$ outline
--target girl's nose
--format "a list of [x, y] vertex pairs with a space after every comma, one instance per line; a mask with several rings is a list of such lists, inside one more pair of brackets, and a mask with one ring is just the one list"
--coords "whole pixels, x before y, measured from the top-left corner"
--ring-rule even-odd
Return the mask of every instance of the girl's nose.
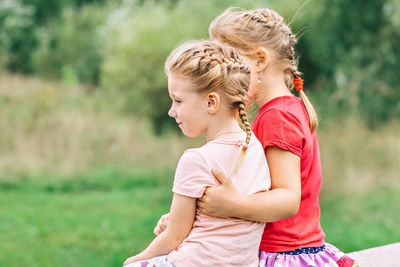
[[177, 117], [176, 116], [176, 112], [172, 109], [172, 106], [168, 112], [168, 115], [173, 118]]

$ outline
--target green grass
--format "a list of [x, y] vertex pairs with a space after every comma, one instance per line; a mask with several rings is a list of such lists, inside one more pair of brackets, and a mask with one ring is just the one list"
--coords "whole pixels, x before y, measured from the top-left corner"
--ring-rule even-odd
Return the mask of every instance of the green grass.
[[0, 191], [7, 191], [34, 192], [42, 191], [40, 192], [66, 193], [71, 192], [105, 191], [132, 190], [138, 188], [152, 188], [169, 185], [172, 178], [173, 172], [167, 170], [149, 171], [145, 171], [138, 168], [134, 168], [103, 166], [92, 171], [88, 171], [61, 178], [53, 174], [29, 175], [22, 176], [18, 179], [0, 179]]
[[358, 194], [348, 194], [342, 195], [339, 193], [333, 197], [321, 199], [321, 211], [322, 209], [321, 222], [322, 226], [326, 234], [326, 241], [335, 245], [345, 252], [349, 252], [392, 243], [400, 241], [400, 228], [397, 226], [400, 225], [400, 206], [397, 204], [400, 203], [400, 196], [397, 190], [387, 187], [376, 188], [374, 192]]
[[[130, 188], [123, 188], [125, 181], [116, 177], [110, 176], [108, 183], [114, 185], [105, 190], [102, 182], [98, 184], [94, 183], [89, 187], [82, 187], [78, 185], [73, 187], [59, 185], [59, 188], [68, 188], [68, 190], [48, 190], [48, 187], [40, 185], [33, 190], [22, 184], [14, 186], [12, 190], [3, 190], [0, 195], [0, 244], [0, 266], [55, 266], [121, 266], [125, 258], [143, 249], [153, 238], [152, 231], [160, 215], [168, 211], [170, 200], [172, 193], [168, 184], [172, 181], [172, 176], [167, 176], [163, 173], [150, 178], [147, 174], [143, 175], [150, 180], [149, 184], [139, 183]], [[149, 186], [157, 183], [161, 179], [167, 180], [157, 186]], [[49, 181], [49, 187], [55, 186]]]
[[[37, 179], [30, 178], [7, 187], [2, 186], [0, 197], [0, 218], [0, 266], [120, 266], [125, 258], [143, 249], [153, 238], [152, 231], [160, 215], [168, 211], [171, 197], [172, 172], [147, 172], [105, 169], [91, 175], [63, 180]], [[329, 197], [322, 197], [321, 203], [322, 211], [322, 225], [327, 235], [326, 240], [347, 252], [385, 244], [400, 240], [399, 218], [400, 207], [395, 203], [400, 203], [400, 196], [391, 188], [381, 188], [370, 194], [339, 194]], [[71, 181], [76, 181], [73, 186]]]

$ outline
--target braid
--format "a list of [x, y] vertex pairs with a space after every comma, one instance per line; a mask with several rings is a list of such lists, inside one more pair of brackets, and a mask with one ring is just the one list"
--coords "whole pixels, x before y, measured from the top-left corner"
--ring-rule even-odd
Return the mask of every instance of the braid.
[[251, 129], [249, 124], [248, 121], [247, 115], [245, 111], [245, 107], [242, 101], [238, 104], [239, 116], [240, 118], [242, 123], [245, 128], [246, 134], [246, 145], [244, 146], [243, 147], [240, 153], [237, 158], [235, 166], [231, 173], [229, 177], [236, 173], [242, 163], [247, 151], [247, 148], [249, 144], [251, 136]]
[[250, 82], [250, 69], [239, 54], [234, 48], [228, 46], [224, 46], [214, 41], [199, 41], [186, 43], [175, 49], [168, 58], [165, 65], [165, 71], [168, 76], [173, 75], [180, 77], [189, 78], [199, 93], [217, 91], [221, 92], [233, 111], [238, 109], [240, 119], [246, 131], [246, 144], [242, 149], [237, 160], [232, 174], [236, 172], [245, 156], [251, 136], [251, 130], [246, 112], [244, 103]]
[[222, 54], [222, 51], [217, 51], [209, 52], [211, 51], [207, 49], [202, 53], [200, 53], [200, 60], [206, 61], [207, 63], [205, 64], [206, 70], [209, 70], [217, 65], [217, 64], [220, 65], [222, 73], [226, 73], [232, 71], [249, 71], [247, 64], [241, 59], [239, 58], [237, 53], [232, 52], [230, 55], [226, 55]]
[[245, 111], [245, 107], [243, 103], [240, 103], [238, 106], [239, 112], [239, 116], [244, 127], [245, 127], [246, 135], [246, 144], [248, 145], [250, 141], [251, 135], [251, 130], [250, 125], [248, 121], [247, 115]]
[[[285, 23], [283, 17], [273, 10], [266, 8], [248, 11], [248, 10], [229, 8], [211, 22], [209, 29], [209, 33], [211, 38], [235, 48], [243, 55], [252, 57], [257, 48], [264, 47], [275, 51], [279, 62], [282, 66], [284, 70], [286, 84], [293, 89], [293, 79], [302, 76], [298, 69], [298, 60], [295, 55], [294, 47], [297, 42], [296, 37]], [[300, 90], [299, 95], [306, 109], [310, 119], [310, 130], [314, 132], [318, 124], [317, 115], [312, 105], [306, 96], [303, 90]]]
[[298, 72], [297, 65], [292, 65], [289, 67], [289, 71], [291, 75], [292, 80], [294, 78], [301, 77], [302, 75], [302, 74], [299, 70]]
[[[316, 112], [308, 98], [305, 93], [303, 89], [299, 91], [299, 96], [303, 103], [306, 109], [309, 116], [309, 124], [311, 132], [315, 131], [318, 125], [318, 117]], [[291, 66], [290, 71], [293, 78], [296, 78], [301, 77], [302, 73], [297, 70], [297, 65], [293, 66]]]
[[[290, 29], [284, 22], [283, 18], [279, 14], [272, 10], [268, 9], [257, 9], [259, 10], [254, 10], [245, 12], [244, 17], [248, 19], [248, 23], [257, 24], [262, 24], [263, 30], [269, 29], [276, 32], [280, 32], [288, 36], [292, 35], [292, 33]], [[257, 25], [252, 25], [255, 26]]]

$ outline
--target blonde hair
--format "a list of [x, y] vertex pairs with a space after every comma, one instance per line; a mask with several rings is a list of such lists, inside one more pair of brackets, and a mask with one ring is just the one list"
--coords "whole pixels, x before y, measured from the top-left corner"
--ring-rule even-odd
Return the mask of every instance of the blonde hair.
[[[301, 72], [298, 71], [298, 61], [295, 55], [294, 46], [297, 41], [296, 37], [285, 23], [281, 15], [271, 9], [265, 8], [253, 10], [243, 10], [235, 8], [229, 8], [213, 20], [209, 27], [209, 31], [210, 37], [235, 48], [243, 55], [253, 55], [256, 49], [260, 47], [265, 47], [274, 50], [278, 57], [278, 61], [285, 67], [285, 81], [289, 88], [293, 89], [293, 79], [301, 76]], [[311, 103], [303, 90], [299, 90], [299, 95], [307, 111], [310, 121], [310, 128], [312, 132], [316, 130], [318, 123], [317, 115]]]
[[[197, 91], [201, 93], [216, 91], [223, 93], [231, 107], [238, 110], [239, 118], [245, 129], [246, 133], [246, 145], [250, 143], [251, 130], [247, 115], [245, 111], [245, 102], [248, 88], [250, 81], [250, 69], [243, 59], [234, 48], [222, 45], [214, 41], [205, 40], [203, 41], [192, 41], [182, 44], [171, 53], [165, 63], [165, 71], [168, 76], [187, 78], [194, 84]], [[246, 153], [246, 149], [242, 149], [242, 152], [239, 157], [234, 172], [235, 173], [243, 158]]]

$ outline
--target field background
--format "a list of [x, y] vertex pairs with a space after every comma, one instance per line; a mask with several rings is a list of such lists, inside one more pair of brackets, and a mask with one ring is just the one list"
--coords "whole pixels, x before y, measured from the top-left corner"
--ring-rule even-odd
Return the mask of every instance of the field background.
[[282, 13], [289, 22], [293, 19], [292, 27], [301, 37], [297, 48], [300, 56], [300, 70], [304, 72], [306, 88], [320, 116], [319, 136], [322, 164], [323, 182], [321, 195], [322, 223], [327, 241], [348, 252], [400, 241], [400, 137], [400, 101], [399, 75], [400, 6], [398, 1], [310, 1], [303, 6], [304, 1], [135, 1], [79, 0], [71, 1], [29, 0], [0, 1], [0, 266], [120, 266], [125, 258], [143, 249], [153, 238], [152, 231], [159, 217], [169, 209], [174, 171], [179, 158], [185, 149], [203, 144], [202, 138], [188, 139], [178, 132], [173, 120], [165, 116], [169, 105], [163, 63], [170, 50], [184, 40], [207, 37], [207, 27], [212, 18], [229, 6], [253, 7], [270, 6]]

